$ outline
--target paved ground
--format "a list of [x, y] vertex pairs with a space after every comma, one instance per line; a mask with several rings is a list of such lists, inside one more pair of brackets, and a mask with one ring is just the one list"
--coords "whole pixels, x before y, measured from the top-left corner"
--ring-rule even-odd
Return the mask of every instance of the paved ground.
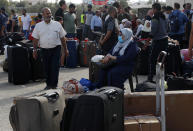
[[[24, 85], [20, 85], [16, 86], [9, 83], [7, 77], [8, 79], [7, 73], [3, 72], [2, 68], [0, 66], [0, 131], [12, 131], [12, 129], [9, 123], [9, 116], [10, 108], [12, 104], [13, 98], [19, 96], [23, 96], [28, 95], [41, 91], [45, 87], [45, 83], [41, 82], [31, 83]], [[78, 68], [74, 69], [61, 69], [60, 72], [59, 83], [59, 87], [61, 87], [63, 83], [63, 81], [70, 80], [68, 79], [74, 78], [78, 80], [79, 80], [82, 78], [88, 78], [88, 68]], [[128, 86], [128, 82], [126, 82], [125, 85], [126, 89], [127, 87], [127, 92], [129, 92]], [[141, 81], [145, 78], [141, 76], [139, 77], [140, 81]], [[3, 58], [1, 55], [0, 60], [0, 62]]]

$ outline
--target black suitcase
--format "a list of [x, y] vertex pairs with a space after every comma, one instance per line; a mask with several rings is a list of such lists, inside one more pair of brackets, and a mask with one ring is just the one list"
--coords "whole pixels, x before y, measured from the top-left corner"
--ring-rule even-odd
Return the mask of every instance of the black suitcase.
[[88, 93], [84, 95], [80, 96], [75, 107], [72, 118], [70, 131], [123, 131], [124, 129], [124, 119], [123, 104], [124, 94], [123, 90], [117, 88], [111, 87], [103, 87], [105, 88], [98, 89], [94, 91]]
[[30, 79], [31, 73], [30, 73], [31, 71], [29, 59], [29, 56], [28, 49], [24, 47], [20, 46], [8, 46], [8, 80], [9, 82], [17, 85], [18, 84], [23, 84], [27, 83]]
[[139, 60], [137, 69], [137, 73], [140, 75], [147, 75], [148, 73], [148, 66], [149, 62], [148, 64], [149, 58], [150, 48], [152, 47], [149, 46], [145, 49], [141, 49], [141, 51], [139, 55]]
[[45, 79], [46, 77], [45, 69], [43, 61], [43, 58], [41, 53], [41, 49], [37, 49], [37, 59], [34, 59], [33, 56], [33, 48], [30, 48], [30, 58], [31, 68], [32, 74], [31, 72], [32, 76], [31, 77], [33, 81]]
[[182, 75], [182, 61], [180, 53], [180, 46], [178, 45], [172, 44], [174, 43], [169, 43], [168, 46], [167, 51], [166, 49], [167, 53], [167, 54], [165, 66], [165, 71], [167, 75], [170, 75], [174, 73], [177, 75]]
[[66, 106], [64, 110], [63, 118], [61, 122], [61, 130], [59, 131], [69, 131], [70, 129], [71, 122], [74, 109], [80, 95], [75, 96], [70, 98], [68, 98], [65, 100]]
[[168, 78], [167, 82], [168, 88], [169, 91], [180, 90], [193, 90], [193, 80], [192, 78], [188, 78], [188, 76], [189, 74], [185, 75], [183, 77], [171, 76], [172, 75], [168, 76]]
[[137, 84], [136, 87], [135, 92], [151, 92], [156, 91], [156, 83], [150, 82], [142, 82], [144, 83]]

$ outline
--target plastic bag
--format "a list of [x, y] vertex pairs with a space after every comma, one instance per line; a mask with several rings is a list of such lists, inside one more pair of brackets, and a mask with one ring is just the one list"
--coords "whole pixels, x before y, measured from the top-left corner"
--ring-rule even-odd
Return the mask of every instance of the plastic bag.
[[79, 81], [75, 79], [70, 79], [72, 80], [66, 81], [64, 82], [62, 88], [65, 92], [72, 93], [83, 93], [87, 91], [88, 91], [88, 89], [82, 86]]
[[99, 62], [105, 57], [102, 55], [96, 55], [92, 57], [91, 61], [95, 63]]
[[83, 86], [87, 86], [85, 87], [90, 88], [92, 84], [90, 80], [83, 78], [80, 80], [80, 84]]

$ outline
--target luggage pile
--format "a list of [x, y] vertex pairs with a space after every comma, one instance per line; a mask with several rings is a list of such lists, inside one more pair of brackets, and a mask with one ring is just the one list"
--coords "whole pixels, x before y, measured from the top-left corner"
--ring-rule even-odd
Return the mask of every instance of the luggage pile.
[[[189, 59], [188, 56], [188, 49], [184, 49], [180, 50], [180, 46], [178, 42], [169, 39], [169, 42], [168, 47], [166, 50], [167, 56], [166, 54], [165, 65], [165, 75], [166, 73], [165, 79], [165, 83], [164, 81], [165, 86], [165, 90], [170, 90], [168, 91], [177, 90], [192, 90], [193, 88], [193, 84], [192, 74], [193, 70], [192, 65], [192, 59]], [[138, 92], [151, 92], [156, 90], [156, 84], [157, 83], [153, 82], [146, 81], [139, 84], [137, 84], [135, 91]], [[142, 70], [147, 67], [146, 66], [145, 61], [147, 61], [148, 58], [146, 53], [146, 56], [144, 53], [143, 43], [138, 43], [138, 45], [142, 47], [142, 49], [139, 62], [139, 68], [140, 66], [138, 73], [139, 74], [143, 75], [144, 74]], [[147, 50], [148, 48], [149, 47], [145, 48]], [[144, 66], [144, 67], [141, 66], [145, 65]], [[149, 69], [144, 69], [147, 70]], [[144, 59], [144, 63], [143, 61]]]
[[[9, 45], [6, 47], [7, 63], [7, 68], [6, 68], [8, 72], [8, 82], [16, 85], [21, 84], [25, 84], [29, 82], [30, 80], [37, 81], [35, 80], [45, 79], [45, 72], [41, 52], [39, 48], [37, 49], [38, 55], [37, 59], [35, 60], [33, 57], [33, 45], [30, 41], [22, 40], [24, 41], [19, 41], [17, 42], [13, 45]], [[5, 71], [5, 66], [4, 69]]]
[[62, 89], [47, 90], [31, 96], [22, 97], [18, 97], [14, 99], [14, 104], [11, 108], [10, 115], [10, 122], [12, 127], [14, 131], [84, 131], [82, 130], [89, 131], [124, 131], [124, 124], [123, 101], [124, 96], [123, 90], [113, 87], [105, 87], [100, 89], [83, 94], [73, 96], [69, 96], [65, 95]]

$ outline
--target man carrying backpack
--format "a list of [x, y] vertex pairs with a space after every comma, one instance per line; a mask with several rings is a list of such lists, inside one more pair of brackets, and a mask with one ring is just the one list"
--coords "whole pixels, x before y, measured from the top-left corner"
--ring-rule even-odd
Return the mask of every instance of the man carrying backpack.
[[186, 15], [179, 10], [180, 8], [180, 4], [178, 3], [174, 3], [174, 11], [170, 14], [169, 18], [170, 30], [169, 35], [172, 39], [177, 40], [178, 40], [181, 45], [182, 48], [183, 37], [185, 36], [185, 26], [188, 21], [188, 19]]

